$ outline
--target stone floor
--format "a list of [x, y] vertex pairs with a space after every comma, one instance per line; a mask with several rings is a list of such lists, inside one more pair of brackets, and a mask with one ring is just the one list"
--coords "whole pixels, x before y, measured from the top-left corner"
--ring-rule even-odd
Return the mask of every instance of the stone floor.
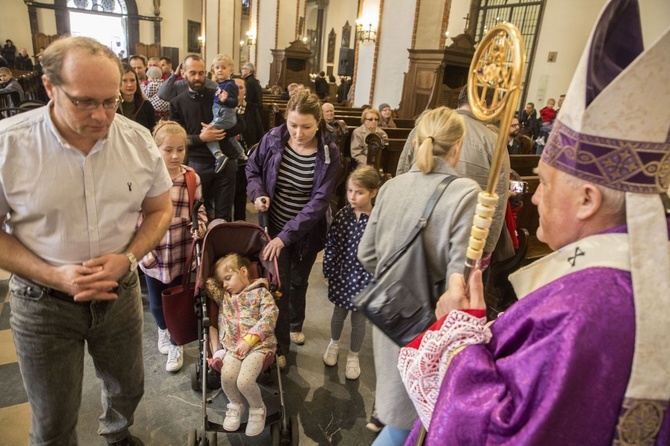
[[[322, 357], [330, 337], [330, 320], [332, 305], [327, 299], [327, 287], [322, 275], [321, 255], [312, 271], [308, 293], [307, 319], [304, 326], [306, 341], [303, 346], [292, 345], [288, 358], [288, 368], [282, 373], [288, 414], [298, 416], [300, 445], [370, 445], [376, 436], [365, 428], [374, 400], [374, 368], [372, 354], [370, 325], [360, 356], [362, 373], [358, 380], [352, 381], [345, 379], [344, 372], [350, 328], [348, 321], [343, 334], [338, 365], [331, 368], [324, 365]], [[201, 426], [201, 410], [199, 394], [191, 390], [190, 374], [198, 356], [197, 345], [191, 343], [185, 350], [185, 363], [183, 369], [176, 373], [165, 372], [166, 356], [161, 355], [156, 348], [157, 333], [156, 326], [144, 295], [144, 318], [145, 395], [136, 412], [135, 423], [130, 431], [148, 446], [186, 445], [188, 430]], [[9, 305], [7, 301], [7, 274], [0, 272], [0, 372], [0, 446], [26, 446], [30, 422], [30, 411], [20, 375], [9, 326]], [[95, 375], [91, 359], [87, 356], [78, 431], [80, 445], [105, 445], [104, 440], [96, 434], [100, 413], [100, 383]], [[241, 435], [219, 435], [218, 445], [271, 445], [270, 429], [266, 428], [262, 435], [252, 438]], [[211, 421], [221, 423], [225, 405], [224, 396], [218, 395], [207, 410]]]

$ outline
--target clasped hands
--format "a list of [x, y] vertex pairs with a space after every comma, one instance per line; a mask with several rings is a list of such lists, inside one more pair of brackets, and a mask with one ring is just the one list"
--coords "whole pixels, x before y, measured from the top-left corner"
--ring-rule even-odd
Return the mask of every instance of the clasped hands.
[[113, 292], [118, 285], [118, 281], [125, 273], [129, 271], [130, 261], [125, 254], [109, 254], [89, 260], [80, 265], [64, 265], [56, 268], [56, 272], [61, 281], [56, 288], [73, 295], [75, 301], [106, 300], [113, 300], [119, 296]]

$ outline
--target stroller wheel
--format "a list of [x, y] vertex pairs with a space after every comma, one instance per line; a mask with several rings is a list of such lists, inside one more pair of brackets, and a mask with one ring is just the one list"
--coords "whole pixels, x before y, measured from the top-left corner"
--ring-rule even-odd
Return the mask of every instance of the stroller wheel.
[[281, 434], [280, 430], [281, 422], [279, 422], [271, 424], [271, 432], [272, 446], [280, 446], [281, 444]]
[[197, 430], [195, 429], [190, 429], [188, 433], [188, 435], [187, 446], [197, 446], [198, 444], [198, 439]]
[[208, 446], [217, 446], [217, 432], [207, 432], [207, 436]]
[[299, 442], [299, 427], [296, 416], [291, 416], [286, 419], [286, 428], [280, 432], [280, 444], [284, 446], [298, 446]]
[[200, 378], [198, 368], [195, 364], [191, 370], [191, 384], [192, 390], [197, 391], [201, 390], [200, 387]]

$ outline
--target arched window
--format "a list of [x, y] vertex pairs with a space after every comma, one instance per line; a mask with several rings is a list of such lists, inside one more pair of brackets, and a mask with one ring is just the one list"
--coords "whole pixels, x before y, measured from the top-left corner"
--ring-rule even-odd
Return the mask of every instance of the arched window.
[[67, 7], [69, 11], [70, 32], [74, 37], [78, 35], [92, 37], [111, 48], [117, 54], [121, 57], [129, 56], [128, 47], [128, 10], [125, 0], [67, 0]]

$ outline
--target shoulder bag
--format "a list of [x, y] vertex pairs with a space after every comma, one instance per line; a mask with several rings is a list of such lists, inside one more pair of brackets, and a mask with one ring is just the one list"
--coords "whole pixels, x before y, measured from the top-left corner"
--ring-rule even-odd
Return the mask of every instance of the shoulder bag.
[[354, 304], [366, 317], [399, 346], [405, 346], [435, 321], [434, 310], [439, 297], [436, 284], [430, 276], [421, 235], [438, 201], [450, 183], [458, 177], [448, 175], [438, 186], [429, 201], [422, 215], [402, 247], [397, 250], [378, 270], [379, 272], [363, 290], [351, 300]]

